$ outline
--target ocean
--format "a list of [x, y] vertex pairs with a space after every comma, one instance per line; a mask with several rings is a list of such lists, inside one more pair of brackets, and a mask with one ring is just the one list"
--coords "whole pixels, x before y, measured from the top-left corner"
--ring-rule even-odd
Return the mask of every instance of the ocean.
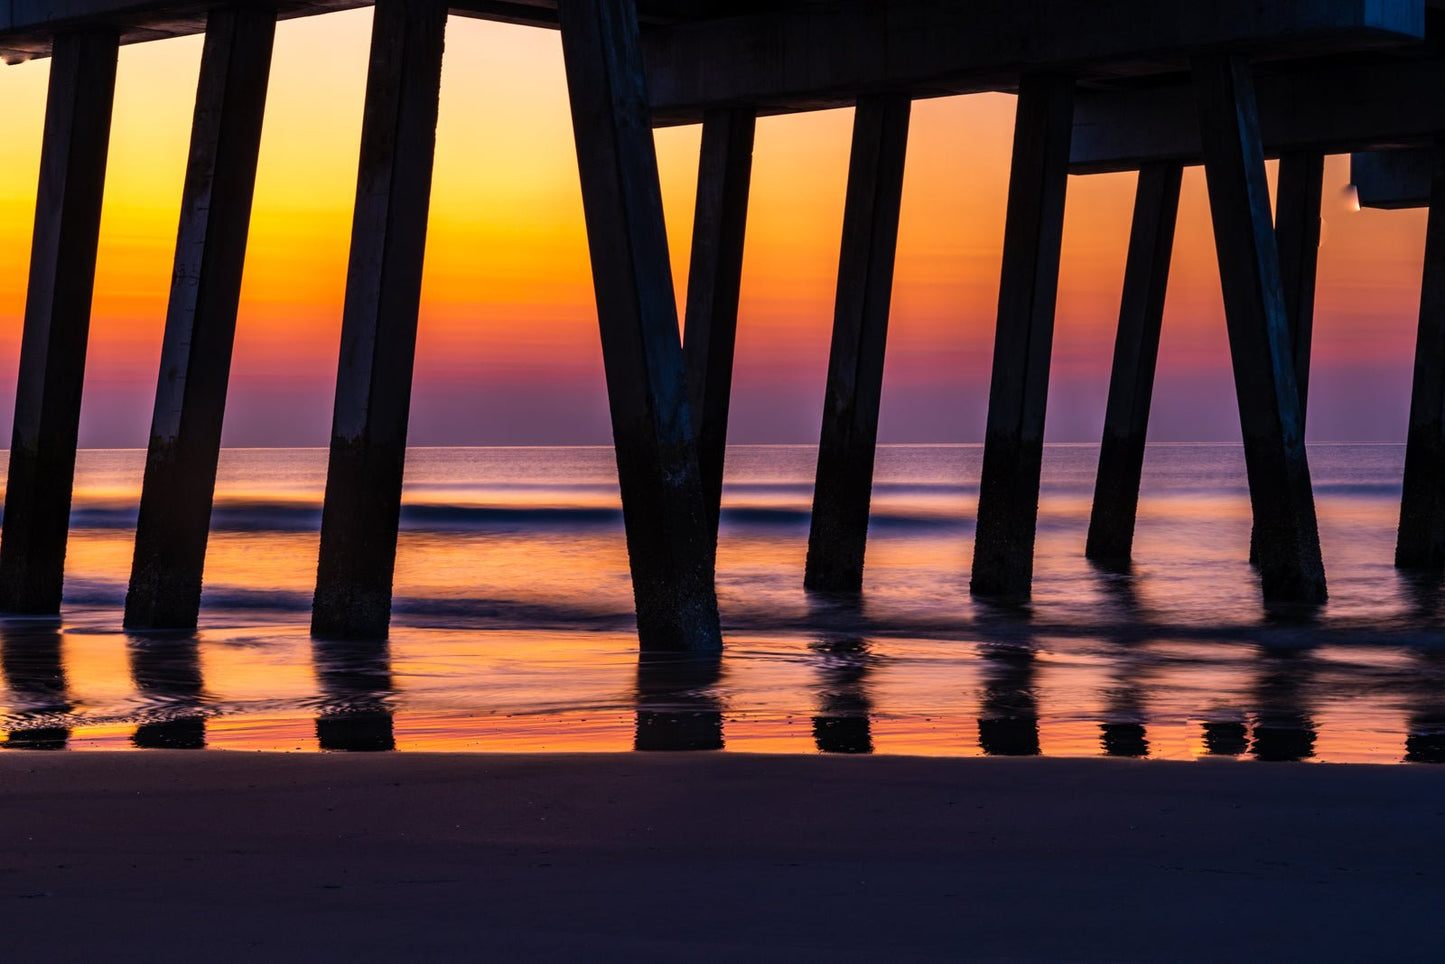
[[1027, 755], [1396, 763], [1445, 761], [1445, 651], [1438, 584], [1404, 577], [1392, 565], [1404, 447], [1315, 444], [1310, 451], [1331, 602], [1308, 621], [1267, 615], [1247, 556], [1250, 522], [1242, 453], [1237, 445], [1155, 445], [1147, 453], [1132, 572], [1099, 572], [1082, 558], [1098, 446], [1046, 446], [1033, 599], [1026, 611], [1000, 611], [970, 598], [968, 583], [981, 446], [885, 446], [879, 449], [863, 598], [853, 603], [809, 596], [802, 587], [815, 452], [811, 446], [741, 446], [730, 449], [718, 554], [718, 590], [726, 646], [721, 658], [639, 660], [613, 455], [609, 447], [418, 448], [409, 452], [391, 639], [383, 644], [313, 644], [307, 629], [327, 454], [321, 449], [228, 450], [222, 454], [199, 631], [195, 636], [130, 636], [120, 629], [144, 452], [85, 450], [78, 463], [62, 620], [0, 620], [4, 748], [107, 750], [152, 747], [288, 750], [605, 751], [651, 749], [947, 755]]

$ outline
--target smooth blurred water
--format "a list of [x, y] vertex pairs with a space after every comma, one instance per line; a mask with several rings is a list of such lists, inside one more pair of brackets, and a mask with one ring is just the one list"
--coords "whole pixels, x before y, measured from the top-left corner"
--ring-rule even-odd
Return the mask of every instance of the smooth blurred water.
[[143, 463], [141, 451], [84, 451], [78, 467], [62, 625], [14, 619], [0, 628], [6, 689], [0, 709], [7, 747], [203, 746], [290, 749], [614, 750], [635, 747], [969, 755], [984, 753], [1396, 761], [1445, 759], [1445, 661], [1438, 586], [1404, 579], [1391, 566], [1404, 449], [1389, 445], [1316, 445], [1309, 451], [1332, 599], [1312, 621], [1282, 622], [1266, 617], [1247, 555], [1250, 524], [1241, 450], [1229, 445], [1152, 446], [1147, 455], [1133, 571], [1100, 573], [1082, 559], [1098, 447], [1063, 444], [1046, 448], [1033, 603], [1027, 612], [994, 612], [968, 596], [980, 446], [893, 446], [879, 450], [864, 595], [856, 605], [811, 597], [801, 589], [815, 451], [802, 445], [730, 449], [717, 570], [727, 650], [719, 661], [638, 661], [613, 455], [607, 447], [413, 449], [409, 457], [392, 638], [387, 645], [314, 645], [306, 632], [325, 473], [323, 450], [237, 450], [223, 453], [199, 634], [192, 638], [127, 637], [119, 628]]

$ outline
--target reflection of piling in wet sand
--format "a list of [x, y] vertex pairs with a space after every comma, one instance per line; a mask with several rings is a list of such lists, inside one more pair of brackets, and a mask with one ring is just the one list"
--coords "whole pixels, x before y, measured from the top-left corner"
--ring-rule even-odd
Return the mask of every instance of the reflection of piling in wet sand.
[[715, 655], [687, 656], [682, 655], [644, 654], [638, 660], [634, 749], [648, 751], [716, 750], [724, 747], [722, 706], [715, 689], [721, 678], [721, 660]]
[[984, 686], [982, 711], [979, 720], [979, 743], [985, 754], [1012, 756], [1040, 754], [1037, 700], [1035, 690], [1035, 655], [1031, 645], [987, 643], [979, 648], [984, 661]]
[[1314, 666], [1313, 656], [1305, 651], [1267, 650], [1261, 654], [1260, 674], [1255, 689], [1255, 716], [1250, 751], [1257, 759], [1267, 761], [1296, 761], [1313, 757], [1316, 734], [1314, 723], [1308, 711], [1306, 695], [1312, 682]]
[[10, 727], [4, 745], [9, 748], [28, 749], [65, 749], [70, 735], [70, 728], [64, 724], [48, 725], [43, 721], [69, 713], [72, 708], [68, 698], [68, 687], [62, 659], [61, 634], [58, 627], [27, 627], [23, 628], [0, 628], [0, 663], [15, 706], [18, 725]]
[[389, 751], [395, 749], [393, 715], [387, 700], [393, 688], [389, 649], [385, 641], [317, 641], [313, 646], [316, 676], [325, 701], [316, 721], [317, 740], [321, 749], [349, 751]]
[[132, 635], [128, 641], [132, 679], [138, 691], [148, 699], [162, 703], [159, 717], [140, 723], [132, 737], [133, 744], [139, 748], [158, 749], [200, 749], [206, 744], [206, 715], [199, 710], [204, 688], [197, 641], [194, 637], [151, 637]]
[[873, 749], [870, 718], [872, 706], [865, 687], [870, 655], [867, 640], [859, 637], [824, 637], [811, 644], [810, 648], [818, 660], [819, 684], [818, 712], [812, 720], [814, 738], [818, 751], [826, 753], [871, 753]]
[[1445, 763], [1445, 653], [1436, 650], [1417, 653], [1418, 677], [1412, 680], [1404, 761], [1418, 763]]

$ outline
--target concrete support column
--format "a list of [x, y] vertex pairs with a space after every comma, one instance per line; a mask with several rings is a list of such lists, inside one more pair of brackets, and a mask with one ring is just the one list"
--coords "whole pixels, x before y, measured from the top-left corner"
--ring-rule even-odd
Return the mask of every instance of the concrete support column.
[[977, 596], [1011, 599], [1028, 598], [1031, 587], [1045, 414], [1057, 290], [1075, 87], [1071, 78], [1056, 76], [1025, 76], [1020, 83], [1007, 209], [997, 327], [970, 590]]
[[1126, 568], [1130, 560], [1161, 327], [1179, 203], [1182, 168], [1177, 162], [1146, 165], [1139, 174], [1102, 442], [1086, 550], [1088, 559], [1106, 565]]
[[713, 580], [713, 548], [692, 425], [647, 96], [634, 0], [560, 0], [559, 15], [579, 167], [641, 647], [645, 650], [717, 650], [721, 642]]
[[116, 72], [118, 37], [112, 30], [65, 33], [54, 38], [44, 133], [0, 553], [0, 611], [30, 614], [57, 614], [60, 606], [84, 372]]
[[805, 575], [807, 589], [834, 592], [858, 592], [862, 582], [886, 344], [911, 103], [907, 94], [884, 94], [859, 98], [855, 115], [832, 336]]
[[275, 28], [275, 11], [260, 6], [217, 7], [208, 16], [172, 281], [125, 618], [127, 628], [194, 628], [197, 621], [204, 563]]
[[1438, 571], [1445, 569], [1445, 145], [1437, 145], [1431, 182], [1422, 285], [1402, 499], [1395, 560], [1396, 567], [1407, 570]]
[[1318, 604], [1327, 596], [1306, 454], [1291, 334], [1283, 294], [1279, 252], [1272, 219], [1250, 66], [1240, 57], [1213, 56], [1197, 59], [1194, 70], [1207, 178], [1240, 412], [1263, 590], [1266, 602]]
[[752, 107], [710, 109], [704, 117], [686, 306], [683, 347], [690, 397], [694, 436], [697, 440], [701, 475], [711, 530], [716, 539], [724, 467], [728, 417], [756, 117]]
[[445, 0], [379, 0], [375, 7], [352, 238], [343, 316], [340, 359], [311, 632], [321, 638], [381, 638], [388, 630], [416, 336], [434, 154], [443, 43], [448, 8]]

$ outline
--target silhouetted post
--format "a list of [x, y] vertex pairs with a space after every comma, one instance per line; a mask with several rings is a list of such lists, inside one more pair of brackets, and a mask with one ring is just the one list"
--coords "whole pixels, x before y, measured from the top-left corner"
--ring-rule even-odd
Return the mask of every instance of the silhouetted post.
[[379, 0], [375, 7], [349, 265], [343, 315], [340, 358], [311, 632], [325, 638], [382, 638], [388, 630], [436, 129], [442, 54], [447, 12], [446, 0]]
[[601, 336], [640, 641], [643, 650], [715, 650], [721, 647], [713, 573], [713, 552], [692, 424], [665, 229], [635, 8], [632, 0], [561, 0], [559, 15]]
[[1182, 170], [1179, 163], [1168, 162], [1146, 165], [1139, 174], [1102, 442], [1085, 556], [1096, 562], [1123, 567], [1130, 561], [1160, 335], [1179, 204]]
[[[1306, 424], [1314, 307], [1321, 225], [1324, 155], [1317, 152], [1291, 152], [1282, 155], [1279, 161], [1275, 229], [1280, 255], [1281, 279], [1295, 369], [1301, 424]], [[1252, 529], [1250, 562], [1258, 563], [1257, 534]]]
[[906, 93], [860, 97], [855, 112], [832, 337], [805, 574], [807, 589], [836, 592], [856, 592], [861, 590], [885, 355], [911, 103]]
[[1074, 85], [1070, 77], [1026, 76], [1020, 82], [1006, 220], [998, 314], [971, 583], [975, 596], [1024, 599], [1030, 594], [1046, 406], [1072, 124]]
[[1398, 568], [1413, 570], [1439, 570], [1445, 567], [1445, 145], [1435, 146], [1435, 166], [1431, 182], [1422, 285], [1402, 499], [1395, 562]]
[[129, 628], [194, 628], [197, 622], [204, 564], [275, 27], [275, 10], [239, 5], [215, 9], [208, 16], [170, 296], [125, 617]]
[[1279, 251], [1272, 220], [1253, 86], [1248, 64], [1240, 57], [1218, 56], [1197, 59], [1194, 70], [1206, 171], [1240, 414], [1265, 601], [1320, 604], [1327, 595], [1306, 455], [1289, 326], [1282, 290]]
[[688, 284], [683, 344], [693, 423], [705, 500], [714, 541], [717, 530], [725, 457], [728, 418], [756, 118], [752, 107], [710, 109], [704, 116]]
[[118, 36], [109, 29], [62, 34], [54, 39], [45, 122], [0, 553], [0, 611], [29, 614], [57, 614], [60, 606], [83, 382], [116, 71]]
[[1306, 421], [1314, 309], [1321, 230], [1321, 209], [1323, 186], [1324, 155], [1317, 152], [1291, 152], [1281, 156], [1279, 161], [1275, 223], [1280, 256], [1281, 276], [1286, 316], [1289, 324], [1301, 421]]

